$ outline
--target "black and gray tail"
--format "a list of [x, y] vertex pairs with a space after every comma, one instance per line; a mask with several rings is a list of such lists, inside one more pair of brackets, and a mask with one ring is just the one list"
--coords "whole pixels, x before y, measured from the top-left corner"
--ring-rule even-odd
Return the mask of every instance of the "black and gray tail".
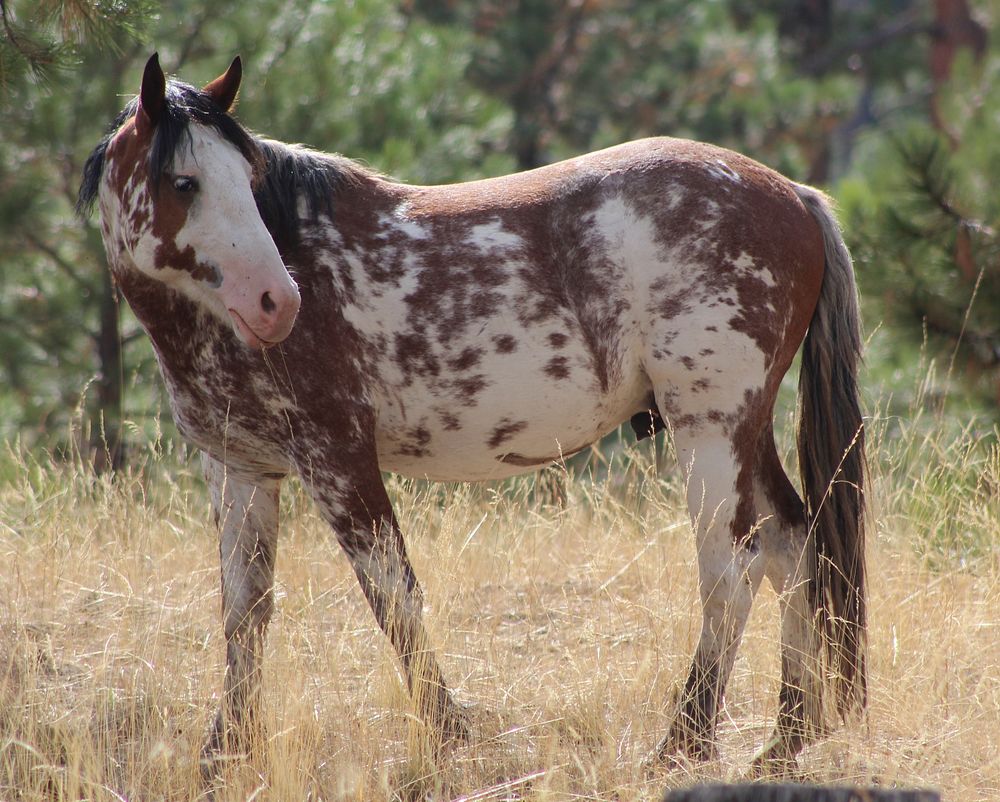
[[863, 423], [858, 396], [857, 373], [862, 347], [858, 298], [852, 261], [837, 222], [823, 193], [798, 185], [795, 190], [822, 230], [826, 266], [819, 299], [804, 344], [799, 386], [802, 410], [798, 439], [798, 449], [808, 528], [814, 553], [809, 568], [810, 604], [823, 645], [824, 673], [833, 692], [837, 711], [842, 717], [865, 706], [867, 700], [865, 556], [864, 516], [865, 444]]

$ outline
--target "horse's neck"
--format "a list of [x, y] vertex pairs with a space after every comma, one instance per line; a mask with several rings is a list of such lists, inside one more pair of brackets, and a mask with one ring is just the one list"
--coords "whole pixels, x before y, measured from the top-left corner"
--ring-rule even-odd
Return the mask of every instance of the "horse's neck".
[[199, 311], [195, 303], [160, 282], [145, 276], [133, 269], [113, 270], [116, 283], [132, 311], [150, 337], [161, 362], [187, 362], [191, 355], [202, 348], [211, 323], [207, 314]]

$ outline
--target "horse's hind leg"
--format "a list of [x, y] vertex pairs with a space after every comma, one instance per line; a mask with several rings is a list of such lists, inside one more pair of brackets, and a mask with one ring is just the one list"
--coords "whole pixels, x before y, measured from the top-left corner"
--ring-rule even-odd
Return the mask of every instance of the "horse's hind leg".
[[243, 752], [250, 750], [256, 730], [260, 688], [260, 662], [265, 632], [272, 613], [272, 587], [278, 528], [278, 511], [280, 480], [273, 479], [251, 482], [229, 474], [223, 464], [206, 455], [204, 459], [206, 476], [220, 533], [220, 546], [223, 618], [227, 652], [227, 663], [222, 702], [204, 750], [208, 765], [219, 752]]
[[669, 732], [657, 749], [661, 758], [678, 751], [696, 759], [710, 758], [715, 754], [714, 740], [716, 721], [722, 697], [757, 588], [763, 575], [763, 561], [759, 559], [751, 474], [753, 465], [741, 457], [746, 452], [725, 423], [675, 428], [674, 435], [679, 461], [687, 476], [687, 501], [696, 536], [703, 617], [701, 634], [677, 714]]
[[754, 772], [758, 774], [783, 773], [794, 764], [795, 755], [822, 729], [821, 691], [822, 687], [818, 661], [819, 645], [808, 595], [808, 569], [810, 558], [803, 504], [782, 467], [775, 448], [771, 428], [767, 427], [760, 439], [755, 485], [760, 511], [765, 516], [761, 526], [761, 542], [767, 576], [779, 597], [781, 616], [781, 684], [776, 728], [763, 750], [754, 760]]

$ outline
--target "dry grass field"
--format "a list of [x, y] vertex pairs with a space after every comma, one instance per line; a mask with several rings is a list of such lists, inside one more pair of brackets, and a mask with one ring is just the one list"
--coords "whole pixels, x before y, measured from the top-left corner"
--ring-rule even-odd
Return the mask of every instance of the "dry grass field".
[[[720, 725], [721, 759], [708, 765], [646, 769], [644, 760], [667, 726], [700, 626], [693, 543], [673, 470], [656, 480], [651, 449], [638, 447], [611, 468], [609, 482], [568, 482], [566, 504], [555, 503], [529, 479], [500, 486], [437, 486], [393, 480], [392, 490], [427, 601], [426, 620], [450, 681], [471, 711], [475, 741], [435, 759], [412, 715], [396, 663], [362, 598], [352, 572], [300, 487], [285, 487], [275, 616], [269, 635], [264, 676], [268, 748], [257, 760], [234, 764], [214, 792], [220, 800], [655, 799], [667, 788], [707, 780], [741, 780], [774, 720], [778, 679], [776, 599], [764, 583], [730, 684]], [[218, 700], [224, 662], [215, 532], [193, 458], [187, 468], [177, 455], [156, 455], [142, 471], [111, 484], [70, 465], [39, 462], [10, 450], [0, 508], [0, 800], [187, 800], [206, 794], [198, 774], [198, 750]], [[947, 435], [919, 415], [905, 425], [876, 416], [871, 429], [871, 707], [865, 720], [808, 749], [799, 760], [803, 781], [936, 787], [951, 802], [1000, 799], [1000, 455], [969, 430]]]

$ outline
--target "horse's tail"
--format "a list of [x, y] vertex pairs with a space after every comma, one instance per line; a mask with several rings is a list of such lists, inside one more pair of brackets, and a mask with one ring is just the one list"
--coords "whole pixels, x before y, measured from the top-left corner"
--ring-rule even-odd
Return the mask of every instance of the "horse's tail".
[[808, 596], [822, 646], [819, 659], [825, 663], [823, 672], [835, 696], [836, 712], [842, 717], [865, 706], [867, 699], [864, 505], [865, 453], [864, 429], [858, 397], [857, 372], [862, 346], [858, 298], [852, 262], [828, 200], [822, 193], [804, 186], [796, 186], [796, 193], [821, 227], [825, 251], [825, 270], [818, 302], [804, 343], [800, 376], [801, 417], [798, 438], [798, 450], [810, 544]]

